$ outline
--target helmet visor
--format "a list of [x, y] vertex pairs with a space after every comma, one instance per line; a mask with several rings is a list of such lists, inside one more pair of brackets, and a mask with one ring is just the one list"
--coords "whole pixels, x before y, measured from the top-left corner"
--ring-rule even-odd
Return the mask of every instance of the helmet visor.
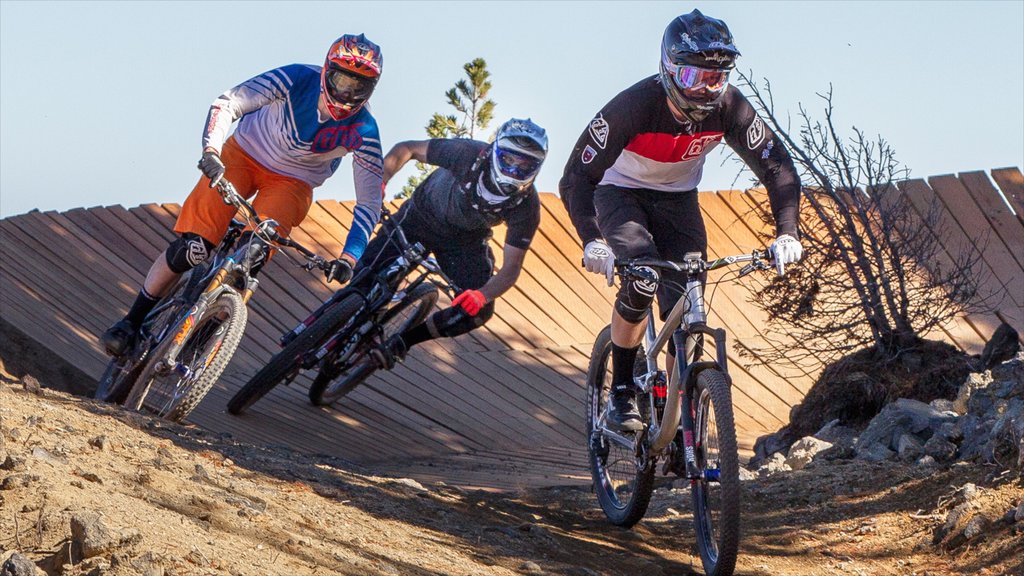
[[527, 181], [533, 178], [536, 174], [541, 166], [542, 160], [533, 156], [500, 147], [497, 147], [495, 151], [495, 157], [497, 161], [497, 169], [503, 175], [509, 178], [519, 181]]
[[685, 91], [695, 91], [705, 90], [715, 94], [723, 92], [728, 84], [729, 70], [717, 69], [709, 69], [686, 65], [669, 65], [669, 71], [677, 87]]
[[325, 85], [329, 98], [337, 103], [345, 105], [357, 105], [367, 100], [373, 92], [377, 79], [358, 75], [332, 65], [326, 72]]

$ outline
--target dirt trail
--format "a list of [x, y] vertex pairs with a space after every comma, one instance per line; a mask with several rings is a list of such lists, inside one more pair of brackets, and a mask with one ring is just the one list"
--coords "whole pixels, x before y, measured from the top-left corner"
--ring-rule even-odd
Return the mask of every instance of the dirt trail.
[[[694, 555], [688, 488], [665, 480], [656, 491], [647, 517], [632, 531], [608, 526], [590, 490], [568, 487], [513, 493], [470, 492], [443, 484], [422, 486], [411, 480], [379, 477], [342, 461], [327, 461], [280, 449], [239, 444], [194, 427], [172, 425], [64, 393], [26, 389], [23, 380], [4, 373], [0, 380], [0, 464], [10, 454], [0, 473], [0, 551], [18, 550], [50, 574], [215, 574], [291, 575], [320, 574], [500, 575], [505, 574], [617, 575], [700, 574], [700, 561]], [[845, 462], [745, 482], [743, 544], [738, 574], [776, 575], [889, 574], [1024, 574], [1024, 524], [998, 520], [1024, 498], [1021, 480], [985, 467], [962, 464], [947, 470]], [[945, 553], [932, 545], [932, 532], [944, 519], [936, 503], [968, 481], [982, 488], [978, 504], [994, 521], [985, 536], [964, 548]], [[87, 561], [71, 543], [71, 519], [90, 511], [101, 513], [109, 548]]]

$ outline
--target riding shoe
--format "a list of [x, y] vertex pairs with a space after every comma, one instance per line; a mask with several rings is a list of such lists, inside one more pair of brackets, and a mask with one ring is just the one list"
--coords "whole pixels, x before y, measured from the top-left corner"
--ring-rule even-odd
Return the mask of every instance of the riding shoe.
[[378, 363], [379, 368], [387, 370], [391, 370], [395, 365], [403, 360], [408, 350], [406, 344], [399, 333], [388, 338], [380, 348], [374, 349], [371, 353]]
[[137, 332], [137, 328], [126, 319], [122, 319], [106, 330], [99, 338], [99, 343], [105, 350], [107, 354], [115, 357], [123, 355], [129, 348], [133, 342]]
[[607, 424], [610, 429], [622, 432], [636, 432], [641, 431], [643, 427], [634, 392], [626, 387], [615, 386], [612, 391], [607, 414]]

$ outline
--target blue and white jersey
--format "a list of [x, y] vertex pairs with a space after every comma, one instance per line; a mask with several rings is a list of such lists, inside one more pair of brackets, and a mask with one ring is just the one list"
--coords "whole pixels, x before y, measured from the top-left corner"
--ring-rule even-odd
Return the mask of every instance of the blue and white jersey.
[[264, 167], [276, 173], [301, 180], [316, 188], [335, 172], [346, 154], [353, 152], [353, 171], [357, 203], [351, 228], [343, 249], [358, 260], [379, 218], [383, 197], [383, 158], [378, 126], [367, 105], [350, 117], [337, 121], [318, 109], [321, 67], [313, 65], [293, 64], [271, 70], [246, 81], [219, 96], [211, 106], [203, 136], [202, 145], [220, 151], [234, 122], [240, 119], [235, 132], [235, 139], [245, 152]]

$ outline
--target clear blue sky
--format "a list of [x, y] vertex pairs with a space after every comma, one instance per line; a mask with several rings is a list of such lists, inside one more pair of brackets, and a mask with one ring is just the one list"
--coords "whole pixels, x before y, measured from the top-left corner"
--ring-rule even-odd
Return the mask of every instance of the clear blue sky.
[[[511, 116], [530, 116], [549, 131], [552, 152], [538, 180], [541, 191], [554, 191], [573, 143], [595, 112], [618, 92], [656, 71], [661, 34], [670, 19], [695, 7], [728, 23], [743, 54], [738, 67], [772, 79], [778, 109], [794, 112], [799, 101], [820, 113], [816, 94], [833, 85], [839, 125], [885, 136], [915, 176], [1024, 165], [1024, 2], [607, 2], [408, 2], [352, 3], [88, 2], [1, 1], [0, 6], [0, 216], [47, 209], [182, 201], [196, 180], [202, 126], [210, 103], [224, 90], [267, 69], [290, 63], [321, 63], [327, 47], [340, 33], [363, 33], [383, 47], [386, 68], [372, 102], [386, 149], [397, 141], [424, 137], [423, 127], [433, 112], [446, 110], [443, 93], [462, 75], [461, 65], [476, 57], [485, 57], [492, 74], [497, 123]], [[716, 152], [709, 159], [701, 189], [733, 188], [737, 167]], [[317, 193], [317, 198], [353, 198], [349, 159]], [[394, 194], [411, 170], [401, 172], [387, 192]]]

